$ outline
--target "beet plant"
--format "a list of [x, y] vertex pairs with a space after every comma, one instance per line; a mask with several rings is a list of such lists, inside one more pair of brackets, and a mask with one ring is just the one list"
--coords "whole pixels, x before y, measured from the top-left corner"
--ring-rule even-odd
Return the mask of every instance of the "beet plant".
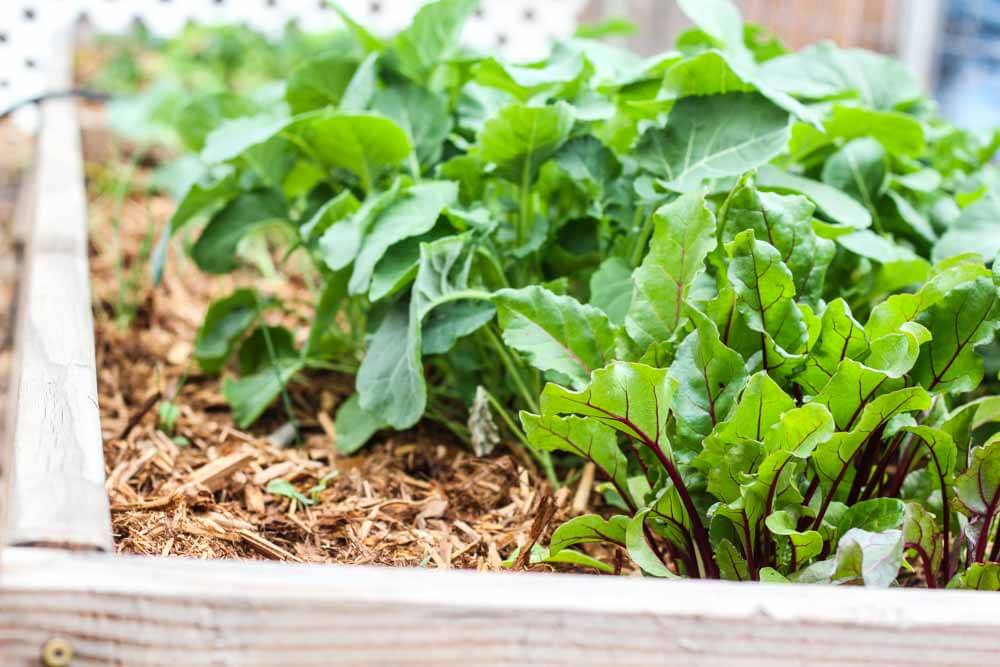
[[[647, 574], [748, 580], [859, 583], [884, 587], [896, 581], [905, 562], [927, 586], [977, 586], [996, 579], [999, 544], [994, 520], [1000, 499], [1000, 438], [978, 444], [972, 432], [998, 416], [1000, 396], [970, 399], [984, 383], [983, 362], [975, 348], [992, 340], [1000, 321], [1000, 274], [991, 273], [979, 255], [960, 255], [936, 264], [916, 291], [894, 295], [877, 304], [862, 322], [842, 297], [813, 308], [829, 255], [811, 226], [812, 205], [801, 196], [759, 192], [748, 177], [714, 206], [702, 193], [685, 194], [655, 212], [656, 227], [647, 256], [637, 271], [633, 299], [626, 321], [647, 321], [661, 332], [632, 355], [594, 371], [585, 385], [572, 387], [551, 383], [542, 391], [539, 412], [520, 414], [528, 439], [538, 450], [567, 452], [591, 461], [607, 475], [606, 496], [623, 514], [613, 516], [581, 515], [558, 527], [537, 560], [567, 559], [562, 550], [597, 540], [620, 546]], [[642, 273], [668, 274], [661, 296], [645, 299]], [[702, 275], [715, 286], [714, 293], [697, 291]]]

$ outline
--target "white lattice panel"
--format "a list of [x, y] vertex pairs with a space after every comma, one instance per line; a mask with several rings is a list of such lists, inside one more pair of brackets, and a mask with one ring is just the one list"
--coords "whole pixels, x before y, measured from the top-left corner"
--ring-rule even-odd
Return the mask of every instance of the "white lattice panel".
[[[269, 34], [278, 34], [287, 22], [296, 21], [306, 30], [319, 31], [335, 28], [339, 23], [336, 13], [322, 0], [0, 0], [0, 110], [44, 91], [47, 57], [53, 35], [63, 32], [81, 15], [85, 15], [99, 32], [124, 32], [135, 20], [140, 20], [156, 34], [166, 36], [176, 33], [189, 21], [208, 24], [242, 22]], [[551, 41], [570, 35], [587, 0], [481, 0], [481, 7], [467, 24], [463, 38], [470, 45], [498, 50], [512, 60], [530, 60], [544, 56]], [[427, 0], [341, 0], [341, 5], [357, 20], [377, 33], [390, 34], [406, 26], [416, 11]]]

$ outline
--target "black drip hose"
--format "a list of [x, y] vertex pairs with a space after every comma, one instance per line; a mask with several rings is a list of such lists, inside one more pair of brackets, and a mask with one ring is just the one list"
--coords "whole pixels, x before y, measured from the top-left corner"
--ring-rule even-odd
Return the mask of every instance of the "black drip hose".
[[65, 90], [48, 91], [33, 97], [22, 100], [0, 113], [0, 120], [5, 119], [19, 109], [29, 105], [38, 104], [47, 100], [66, 97], [75, 97], [88, 100], [99, 101], [106, 101], [110, 99], [111, 95], [105, 92], [86, 88], [73, 88]]

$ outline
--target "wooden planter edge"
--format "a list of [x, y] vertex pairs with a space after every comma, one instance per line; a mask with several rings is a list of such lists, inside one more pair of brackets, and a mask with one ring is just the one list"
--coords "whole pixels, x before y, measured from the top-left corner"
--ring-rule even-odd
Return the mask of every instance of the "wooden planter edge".
[[[30, 230], [26, 230], [24, 271], [20, 291], [16, 344], [12, 375], [12, 450], [7, 457], [7, 532], [3, 537], [6, 544], [57, 546], [79, 549], [108, 550], [112, 547], [110, 513], [105, 487], [103, 448], [99, 417], [88, 257], [87, 221], [80, 131], [74, 100], [53, 99], [42, 104], [32, 204], [25, 207], [31, 213]], [[73, 37], [63, 34], [54, 39], [49, 80], [52, 90], [66, 90], [71, 84]]]
[[513, 574], [328, 565], [294, 565], [269, 562], [207, 561], [70, 552], [49, 549], [11, 548], [5, 551], [0, 584], [0, 652], [14, 665], [33, 664], [46, 642], [61, 640], [73, 649], [80, 665], [445, 665], [731, 665], [771, 667], [778, 665], [989, 665], [1000, 653], [1000, 595], [958, 591], [874, 590], [851, 587], [752, 584], [579, 575]]
[[[97, 406], [80, 134], [73, 101], [52, 101], [44, 105], [33, 229], [27, 242], [28, 269], [22, 301], [14, 453], [4, 472], [10, 473], [10, 522], [0, 563], [0, 664], [37, 665], [43, 648], [56, 642], [75, 653], [72, 665], [513, 665], [763, 665], [983, 665], [1000, 656], [1000, 596], [988, 593], [793, 586], [560, 575], [445, 572], [405, 569], [128, 557], [87, 551], [111, 551], [110, 515], [104, 485], [102, 441]], [[67, 82], [72, 40], [62, 38], [54, 83]]]

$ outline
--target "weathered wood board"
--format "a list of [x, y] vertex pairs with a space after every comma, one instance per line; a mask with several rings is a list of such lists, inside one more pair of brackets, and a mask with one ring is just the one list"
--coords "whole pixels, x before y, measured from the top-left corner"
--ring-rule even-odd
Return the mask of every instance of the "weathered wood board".
[[726, 583], [573, 575], [513, 574], [129, 557], [23, 548], [6, 550], [0, 582], [0, 654], [3, 666], [35, 665], [42, 646], [54, 637], [67, 641], [75, 654], [72, 666], [110, 665], [192, 667], [215, 665], [356, 665], [360, 666], [517, 665], [747, 667], [875, 665], [954, 666], [995, 664], [1000, 652], [1000, 596], [988, 593]]
[[[85, 549], [109, 549], [111, 545], [110, 515], [104, 484], [103, 448], [99, 420], [87, 248], [86, 206], [80, 136], [73, 99], [55, 99], [43, 104], [34, 189], [33, 223], [26, 240], [25, 263], [17, 329], [16, 382], [13, 386], [13, 445], [9, 474], [7, 544], [57, 545]], [[50, 79], [53, 89], [66, 89], [70, 83], [72, 40], [63, 35], [54, 46], [61, 57], [54, 57]]]

